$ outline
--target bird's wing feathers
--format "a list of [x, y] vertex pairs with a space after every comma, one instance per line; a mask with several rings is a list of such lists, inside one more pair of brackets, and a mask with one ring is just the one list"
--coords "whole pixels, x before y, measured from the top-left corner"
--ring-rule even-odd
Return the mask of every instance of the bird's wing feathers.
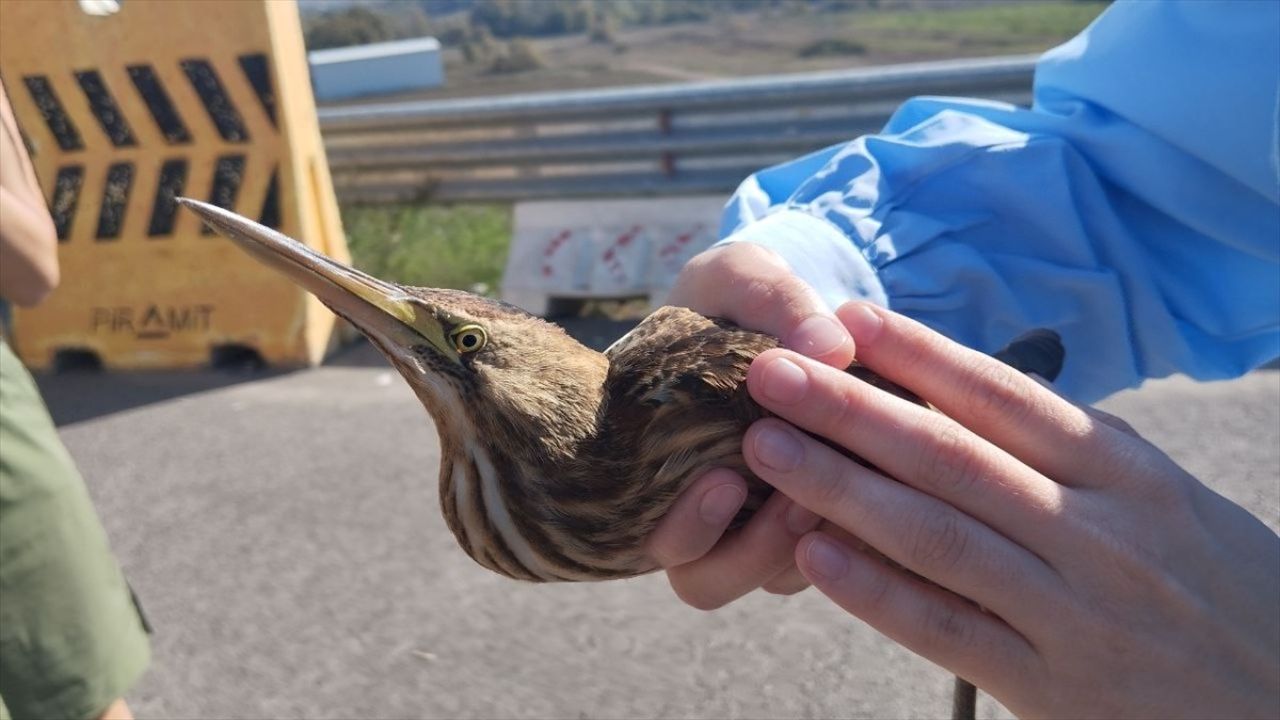
[[676, 393], [692, 394], [699, 399], [708, 399], [716, 395], [727, 397], [737, 393], [752, 359], [765, 350], [778, 346], [778, 341], [770, 336], [740, 328], [726, 321], [707, 318], [687, 309], [667, 306], [654, 312], [606, 351], [610, 364], [607, 386], [611, 389], [611, 400], [650, 406], [656, 403], [665, 403]]
[[[688, 309], [667, 306], [656, 311], [611, 346], [605, 353], [610, 362], [609, 385], [618, 399], [633, 402], [662, 402], [683, 382], [685, 391], [694, 391], [686, 384], [698, 380], [712, 390], [732, 394], [744, 380], [751, 361], [763, 351], [780, 346], [779, 341], [771, 336], [742, 328], [726, 320], [705, 317]], [[914, 402], [924, 404], [915, 395], [854, 362], [846, 371], [864, 382]]]
[[607, 421], [600, 438], [611, 448], [631, 448], [625, 470], [634, 475], [623, 482], [639, 490], [619, 505], [635, 533], [646, 534], [690, 481], [713, 467], [728, 467], [745, 474], [750, 492], [739, 522], [744, 521], [769, 493], [769, 487], [750, 476], [740, 454], [741, 437], [749, 425], [767, 413], [751, 399], [744, 382], [752, 360], [760, 353], [779, 344], [774, 338], [680, 308], [661, 307], [605, 352], [610, 364], [606, 382], [605, 415]]

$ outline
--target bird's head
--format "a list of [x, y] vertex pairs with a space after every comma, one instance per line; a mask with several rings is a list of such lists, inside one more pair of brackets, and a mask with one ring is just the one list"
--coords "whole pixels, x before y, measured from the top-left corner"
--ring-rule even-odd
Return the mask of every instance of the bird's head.
[[365, 334], [408, 382], [435, 420], [442, 444], [442, 476], [468, 452], [478, 452], [494, 463], [512, 463], [504, 483], [536, 483], [535, 472], [572, 456], [580, 443], [594, 433], [608, 364], [603, 356], [576, 342], [560, 328], [509, 305], [461, 291], [411, 287], [384, 281], [335, 261], [278, 232], [222, 208], [181, 197], [177, 201], [259, 260], [304, 288]]

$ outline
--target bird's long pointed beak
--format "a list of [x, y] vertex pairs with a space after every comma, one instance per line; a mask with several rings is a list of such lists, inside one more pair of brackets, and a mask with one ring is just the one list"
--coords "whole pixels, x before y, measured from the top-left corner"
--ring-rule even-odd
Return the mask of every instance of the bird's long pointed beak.
[[442, 355], [457, 360], [457, 352], [445, 336], [441, 324], [426, 307], [414, 303], [400, 287], [339, 263], [283, 234], [232, 212], [205, 202], [179, 197], [175, 201], [199, 215], [211, 228], [228, 237], [253, 256], [313, 294], [337, 313], [348, 319], [362, 331], [389, 345], [405, 347], [419, 341], [415, 336], [425, 339]]

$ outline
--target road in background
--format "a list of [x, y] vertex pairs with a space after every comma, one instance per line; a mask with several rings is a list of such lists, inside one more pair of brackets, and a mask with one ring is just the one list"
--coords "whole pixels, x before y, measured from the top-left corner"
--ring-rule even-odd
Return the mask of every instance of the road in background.
[[[436, 507], [437, 440], [424, 412], [407, 388], [367, 346], [356, 346], [319, 370], [264, 375], [176, 374], [73, 375], [40, 379], [64, 438], [82, 468], [119, 556], [155, 627], [153, 667], [128, 699], [140, 718], [429, 717], [545, 718], [598, 717], [938, 717], [949, 712], [950, 676], [885, 640], [811, 591], [787, 599], [760, 593], [716, 613], [700, 613], [676, 601], [662, 576], [593, 585], [521, 585], [478, 568], [457, 548]], [[1104, 403], [1207, 482], [1280, 530], [1280, 372], [1262, 371], [1236, 381], [1202, 386], [1180, 379], [1157, 382]], [[615, 333], [608, 324], [574, 328], [598, 347]], [[1009, 713], [983, 697], [979, 715], [1007, 717]]]

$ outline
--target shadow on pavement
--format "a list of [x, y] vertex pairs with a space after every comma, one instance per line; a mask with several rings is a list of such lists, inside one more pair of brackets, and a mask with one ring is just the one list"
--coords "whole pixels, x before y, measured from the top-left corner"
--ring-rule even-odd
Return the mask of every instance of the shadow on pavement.
[[[297, 371], [289, 369], [271, 370], [244, 369], [237, 371], [224, 370], [48, 373], [36, 375], [36, 380], [56, 426], [63, 426], [176, 398], [270, 378]], [[600, 352], [634, 326], [638, 320], [614, 320], [603, 317], [572, 317], [557, 322], [578, 341]], [[325, 366], [387, 368], [389, 364], [370, 343], [361, 339], [338, 350], [325, 362]]]
[[374, 346], [361, 336], [356, 340], [338, 349], [325, 360], [324, 365], [336, 367], [356, 367], [385, 368], [390, 369], [390, 365]]
[[142, 371], [45, 373], [34, 376], [56, 426], [62, 426], [185, 396], [286, 374], [291, 370], [250, 370], [236, 371], [197, 370], [193, 371]]

